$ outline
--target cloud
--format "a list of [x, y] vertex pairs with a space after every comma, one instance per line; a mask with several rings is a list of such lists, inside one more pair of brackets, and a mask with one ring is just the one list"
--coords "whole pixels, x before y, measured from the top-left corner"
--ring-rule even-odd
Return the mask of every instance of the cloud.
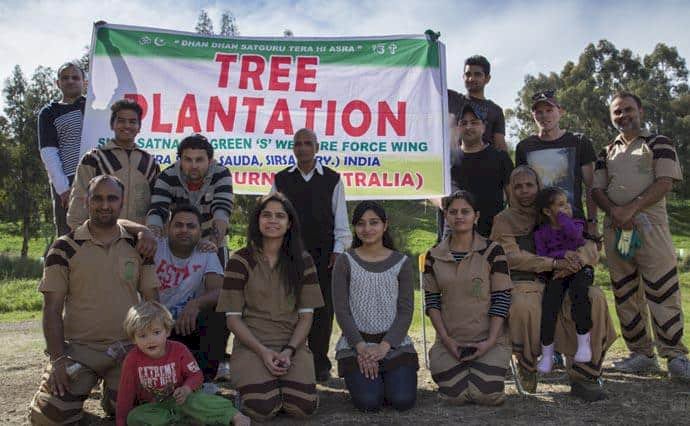
[[492, 63], [492, 79], [486, 94], [504, 107], [511, 107], [527, 73], [559, 72], [567, 60], [575, 61], [587, 44], [606, 38], [620, 48], [626, 47], [641, 55], [650, 52], [658, 41], [676, 46], [683, 57], [690, 57], [690, 33], [687, 28], [687, 6], [680, 2], [656, 2], [652, 8], [647, 2], [636, 1], [605, 3], [591, 1], [473, 1], [376, 1], [310, 0], [243, 2], [148, 0], [127, 0], [94, 2], [85, 0], [55, 1], [29, 1], [0, 2], [0, 78], [4, 81], [16, 63], [29, 75], [38, 65], [57, 66], [66, 60], [80, 57], [90, 42], [92, 23], [100, 19], [115, 23], [193, 31], [200, 7], [206, 7], [218, 31], [222, 10], [232, 10], [243, 36], [280, 36], [287, 27], [297, 36], [332, 36], [402, 34], [419, 34], [430, 28], [441, 33], [441, 40], [447, 45], [448, 87], [462, 90], [461, 69], [465, 57], [478, 53], [487, 56]]

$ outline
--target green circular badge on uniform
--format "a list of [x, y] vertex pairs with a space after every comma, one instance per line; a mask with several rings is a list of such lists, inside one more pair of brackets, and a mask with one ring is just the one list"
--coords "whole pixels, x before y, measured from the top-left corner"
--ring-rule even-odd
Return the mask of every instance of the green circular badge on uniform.
[[476, 277], [472, 279], [472, 295], [475, 297], [480, 297], [482, 293], [482, 286], [483, 282], [482, 278]]
[[134, 279], [134, 273], [135, 265], [134, 261], [130, 260], [125, 261], [124, 270], [124, 276], [126, 281], [133, 281]]

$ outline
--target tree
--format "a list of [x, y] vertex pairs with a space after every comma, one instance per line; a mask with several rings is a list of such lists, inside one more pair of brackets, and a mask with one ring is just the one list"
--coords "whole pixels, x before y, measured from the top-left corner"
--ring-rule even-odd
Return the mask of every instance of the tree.
[[610, 41], [602, 40], [597, 43], [588, 45], [575, 63], [570, 61], [565, 64], [561, 72], [526, 76], [524, 85], [518, 93], [517, 109], [505, 111], [508, 118], [514, 121], [518, 135], [522, 139], [537, 131], [531, 115], [531, 96], [541, 90], [554, 89], [559, 102], [566, 111], [562, 119], [561, 127], [586, 134], [593, 142], [597, 151], [609, 143], [617, 133], [610, 120], [608, 106], [616, 91], [625, 90], [638, 94], [642, 100], [645, 113], [645, 123], [650, 131], [667, 135], [673, 138], [686, 176], [685, 183], [676, 189], [683, 195], [690, 195], [690, 184], [687, 179], [690, 172], [690, 156], [684, 155], [690, 144], [690, 93], [688, 89], [688, 72], [684, 59], [678, 55], [677, 49], [661, 43], [649, 54], [641, 58], [628, 49], [619, 50]]
[[6, 164], [0, 179], [3, 204], [0, 213], [3, 219], [21, 222], [23, 241], [21, 249], [21, 256], [26, 258], [28, 251], [28, 243], [31, 235], [40, 228], [41, 216], [45, 217], [50, 208], [50, 199], [48, 182], [38, 150], [37, 137], [37, 115], [43, 105], [59, 95], [54, 83], [54, 71], [49, 68], [38, 67], [28, 83], [19, 66], [15, 66], [11, 76], [7, 79], [3, 90], [6, 105], [5, 112], [7, 117], [0, 149]]
[[214, 33], [212, 20], [211, 19], [206, 11], [207, 10], [202, 9], [199, 15], [195, 29], [198, 34], [207, 35], [213, 35]]
[[233, 13], [229, 11], [225, 11], [222, 15], [221, 20], [221, 26], [220, 35], [226, 37], [232, 37], [240, 35], [239, 29], [237, 25], [235, 17]]
[[290, 29], [285, 29], [283, 32], [283, 36], [286, 37], [293, 37], [294, 35], [293, 31]]

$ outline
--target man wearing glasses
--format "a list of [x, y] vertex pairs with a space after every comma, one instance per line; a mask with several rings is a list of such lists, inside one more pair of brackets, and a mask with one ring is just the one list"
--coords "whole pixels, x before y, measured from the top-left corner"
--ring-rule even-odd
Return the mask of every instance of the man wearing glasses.
[[[593, 236], [597, 236], [597, 207], [592, 198], [591, 193], [596, 155], [590, 140], [581, 134], [569, 132], [560, 128], [559, 121], [564, 112], [560, 105], [557, 101], [553, 90], [536, 93], [532, 98], [532, 114], [539, 131], [538, 135], [533, 135], [518, 143], [515, 156], [516, 166], [527, 164], [537, 171], [541, 180], [543, 187], [554, 186], [561, 188], [568, 194], [568, 200], [573, 208], [574, 216], [587, 220], [587, 233]], [[585, 217], [582, 200], [582, 186], [583, 182], [586, 189], [585, 196], [587, 209]]]

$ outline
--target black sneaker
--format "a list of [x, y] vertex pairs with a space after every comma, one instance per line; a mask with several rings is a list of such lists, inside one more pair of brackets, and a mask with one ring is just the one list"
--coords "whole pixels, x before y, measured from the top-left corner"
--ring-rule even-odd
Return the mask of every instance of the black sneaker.
[[590, 381], [579, 381], [571, 381], [571, 395], [579, 398], [587, 402], [593, 402], [608, 399], [602, 385], [598, 382]]

